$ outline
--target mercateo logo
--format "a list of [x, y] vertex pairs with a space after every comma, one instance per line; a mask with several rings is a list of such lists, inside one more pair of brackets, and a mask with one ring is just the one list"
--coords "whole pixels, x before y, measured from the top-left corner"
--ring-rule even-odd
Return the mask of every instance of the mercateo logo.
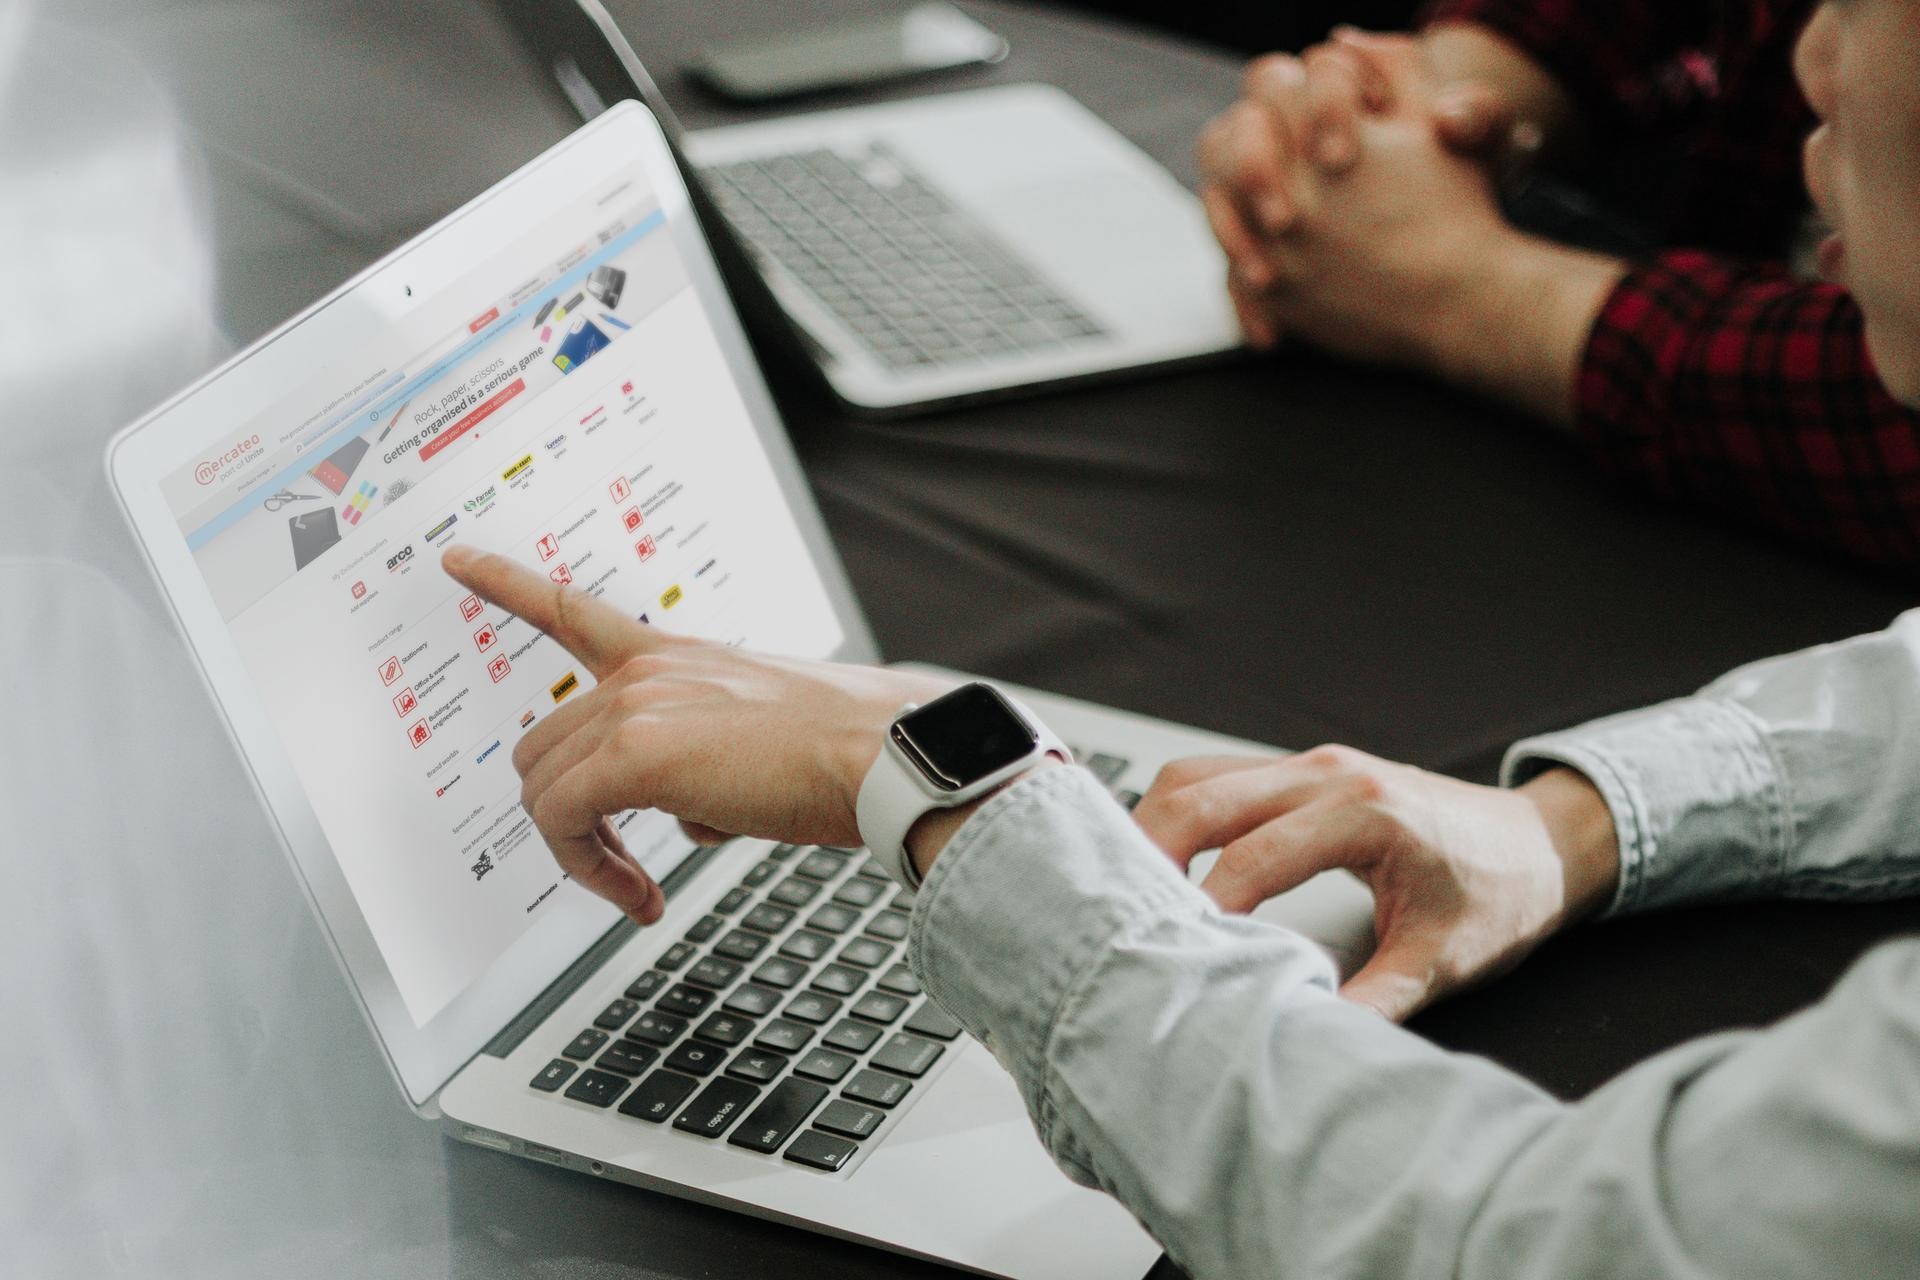
[[232, 448], [218, 457], [202, 461], [195, 466], [194, 477], [197, 483], [203, 486], [213, 483], [222, 471], [260, 445], [260, 437], [255, 434], [240, 441]]

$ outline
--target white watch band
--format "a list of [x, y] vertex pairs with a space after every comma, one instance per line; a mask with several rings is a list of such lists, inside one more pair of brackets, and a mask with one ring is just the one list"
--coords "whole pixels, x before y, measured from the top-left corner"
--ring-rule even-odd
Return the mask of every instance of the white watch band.
[[[992, 792], [1027, 771], [1039, 758], [1052, 753], [1071, 764], [1072, 753], [1028, 708], [1002, 690], [997, 690], [1033, 730], [1038, 740], [1035, 751], [956, 792], [937, 789], [903, 753], [888, 731], [878, 756], [863, 781], [856, 802], [856, 821], [863, 840], [877, 861], [900, 885], [917, 890], [921, 882], [905, 847], [906, 836], [921, 816], [936, 809], [956, 807]], [[917, 708], [911, 703], [898, 714], [904, 715]]]

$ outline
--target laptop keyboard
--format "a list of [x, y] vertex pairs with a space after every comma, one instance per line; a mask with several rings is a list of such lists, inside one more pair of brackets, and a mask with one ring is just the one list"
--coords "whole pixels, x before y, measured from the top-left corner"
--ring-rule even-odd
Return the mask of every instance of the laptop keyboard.
[[[893, 1112], [904, 1107], [962, 1033], [961, 1025], [928, 999], [904, 959], [912, 892], [899, 888], [864, 850], [777, 845], [583, 1029], [530, 1082], [531, 1088], [644, 1122], [826, 1172], [842, 1171]], [[1116, 755], [1074, 754], [1110, 788], [1129, 766]], [[1118, 792], [1129, 809], [1139, 795]]]
[[860, 158], [822, 149], [717, 165], [701, 170], [721, 210], [754, 251], [795, 276], [887, 366], [903, 371], [968, 363], [1015, 354], [1041, 353], [1101, 339], [1106, 331], [975, 219], [958, 209], [891, 151], [878, 144]]

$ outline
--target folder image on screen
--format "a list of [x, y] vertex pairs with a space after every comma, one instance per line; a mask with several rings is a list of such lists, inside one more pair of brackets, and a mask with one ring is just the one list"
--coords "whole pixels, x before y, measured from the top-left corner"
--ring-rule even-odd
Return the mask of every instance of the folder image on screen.
[[611, 342], [607, 335], [587, 317], [582, 316], [575, 321], [553, 358], [553, 363], [564, 373], [569, 373]]

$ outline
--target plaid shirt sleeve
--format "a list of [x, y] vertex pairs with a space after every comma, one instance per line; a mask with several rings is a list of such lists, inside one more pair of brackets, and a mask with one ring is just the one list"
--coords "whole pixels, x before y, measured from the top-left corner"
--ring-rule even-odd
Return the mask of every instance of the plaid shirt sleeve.
[[1873, 369], [1857, 304], [1837, 286], [1800, 282], [1779, 266], [1738, 264], [1696, 251], [1673, 251], [1635, 266], [1605, 304], [1589, 340], [1577, 386], [1578, 428], [1604, 468], [1670, 498], [1713, 506], [1872, 562], [1909, 569], [1920, 567], [1920, 415], [1892, 399]]
[[1436, 0], [1424, 10], [1422, 26], [1464, 21], [1489, 29], [1515, 45], [1555, 77], [1568, 93], [1590, 112], [1626, 118], [1643, 125], [1681, 88], [1677, 81], [1692, 79], [1706, 72], [1693, 55], [1710, 41], [1716, 29], [1716, 5], [1710, 0], [1521, 0]]

